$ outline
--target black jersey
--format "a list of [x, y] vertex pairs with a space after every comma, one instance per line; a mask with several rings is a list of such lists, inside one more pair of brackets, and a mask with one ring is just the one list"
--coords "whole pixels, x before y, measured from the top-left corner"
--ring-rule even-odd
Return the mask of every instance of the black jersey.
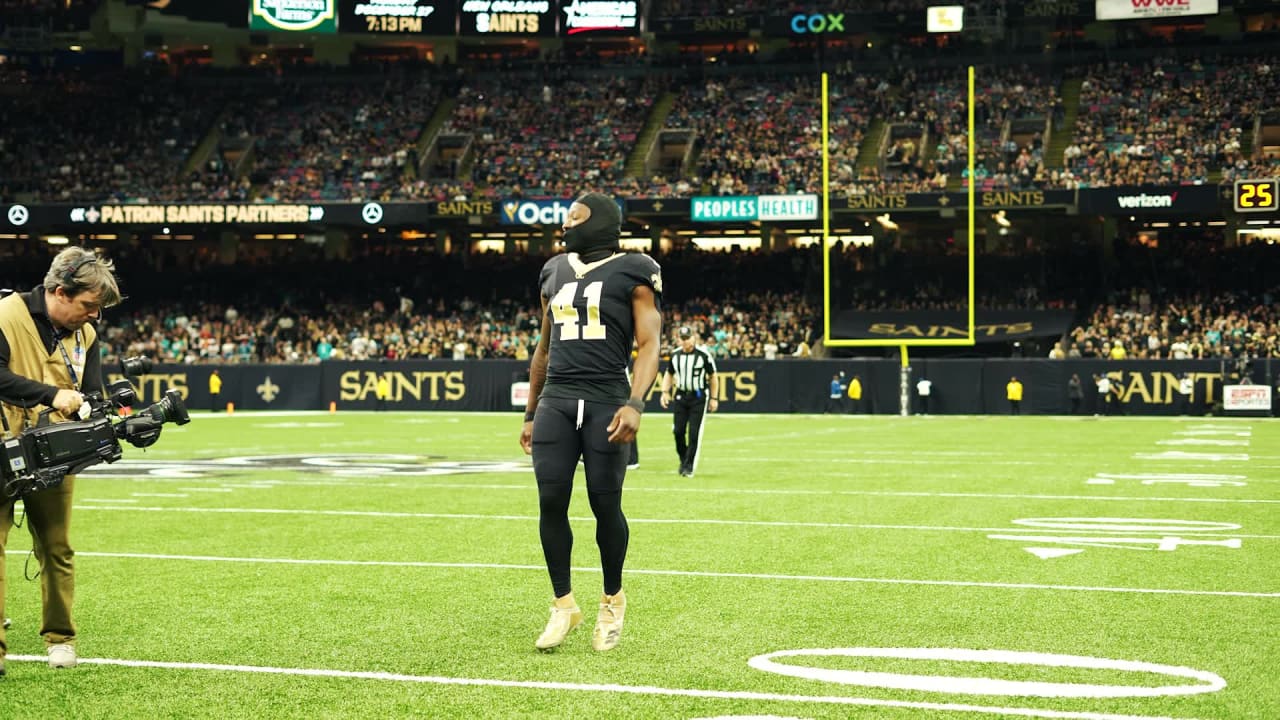
[[564, 253], [549, 259], [540, 273], [540, 291], [546, 301], [551, 323], [547, 377], [542, 396], [624, 403], [631, 394], [627, 369], [634, 336], [632, 294], [635, 286], [644, 285], [652, 289], [659, 309], [662, 285], [660, 265], [649, 256], [638, 253], [618, 253], [593, 263], [583, 263], [575, 253]]

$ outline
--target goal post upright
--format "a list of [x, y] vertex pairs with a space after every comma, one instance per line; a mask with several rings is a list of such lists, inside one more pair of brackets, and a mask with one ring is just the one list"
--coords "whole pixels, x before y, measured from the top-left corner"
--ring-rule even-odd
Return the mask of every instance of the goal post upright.
[[830, 116], [829, 79], [826, 71], [821, 74], [821, 85], [822, 217], [824, 321], [824, 345], [828, 347], [900, 347], [905, 366], [908, 347], [968, 347], [976, 344], [975, 323], [975, 256], [976, 197], [974, 177], [976, 152], [975, 111], [975, 68], [968, 65], [967, 72], [967, 229], [967, 291], [966, 336], [962, 338], [901, 338], [890, 340], [871, 338], [834, 338], [832, 334], [830, 231]]

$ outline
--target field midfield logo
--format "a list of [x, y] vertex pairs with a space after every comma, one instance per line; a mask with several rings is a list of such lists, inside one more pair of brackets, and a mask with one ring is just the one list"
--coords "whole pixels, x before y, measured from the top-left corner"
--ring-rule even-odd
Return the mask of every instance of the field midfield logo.
[[280, 472], [304, 473], [311, 477], [318, 473], [328, 477], [331, 482], [342, 483], [345, 479], [360, 480], [375, 477], [434, 477], [456, 475], [500, 473], [527, 473], [530, 469], [528, 462], [486, 461], [450, 461], [438, 456], [424, 456], [400, 454], [311, 454], [225, 457], [213, 459], [168, 461], [123, 459], [115, 463], [95, 465], [83, 471], [86, 477], [131, 479], [144, 476], [166, 478], [194, 479], [251, 473], [257, 474], [263, 482], [289, 484], [289, 479], [274, 480], [271, 476]]
[[[781, 650], [749, 658], [748, 666], [754, 669], [789, 677], [855, 686], [959, 694], [1056, 698], [1109, 698], [1193, 695], [1219, 691], [1227, 686], [1226, 680], [1214, 673], [1185, 667], [1096, 657], [995, 649], [854, 647], [838, 648]], [[1160, 686], [1014, 680], [991, 677], [959, 677], [944, 675], [835, 669], [788, 662], [776, 662], [774, 658], [812, 658], [834, 657], [905, 660], [927, 662], [997, 664], [1027, 667], [1088, 669], [1189, 679], [1198, 682]]]

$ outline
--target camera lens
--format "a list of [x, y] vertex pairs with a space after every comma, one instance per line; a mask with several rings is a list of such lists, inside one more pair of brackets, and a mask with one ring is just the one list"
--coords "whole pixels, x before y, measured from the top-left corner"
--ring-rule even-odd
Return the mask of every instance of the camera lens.
[[164, 393], [164, 397], [151, 407], [160, 409], [160, 415], [152, 415], [162, 422], [172, 422], [178, 425], [185, 425], [190, 421], [189, 414], [179, 391], [171, 388]]
[[153, 364], [149, 358], [138, 356], [121, 359], [121, 364], [122, 374], [128, 377], [132, 377], [146, 374], [151, 372]]

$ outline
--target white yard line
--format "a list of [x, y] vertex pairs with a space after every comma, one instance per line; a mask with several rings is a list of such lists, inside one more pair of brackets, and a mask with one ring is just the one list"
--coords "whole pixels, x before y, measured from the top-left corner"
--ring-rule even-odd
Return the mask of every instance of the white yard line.
[[[596, 684], [412, 675], [386, 672], [354, 671], [314, 668], [294, 668], [206, 663], [193, 663], [80, 657], [81, 664], [172, 670], [202, 670], [258, 674], [351, 679], [457, 686], [491, 687], [674, 697], [686, 697], [723, 700], [821, 704], [912, 709], [1068, 720], [1176, 720], [1165, 716], [1144, 716], [1031, 708], [1008, 707], [834, 696], [813, 696], [747, 691], [715, 690], [615, 684]], [[9, 655], [7, 660], [25, 662], [47, 662], [47, 657], [27, 655]]]
[[[1280, 592], [1271, 593], [1261, 592], [1067, 585], [891, 578], [874, 578], [808, 575], [641, 569], [628, 568], [626, 573], [656, 576], [852, 584], [905, 585], [1007, 589], [1169, 595], [1259, 598], [1280, 598]], [[78, 551], [76, 556], [125, 559], [277, 565], [379, 567], [533, 571], [545, 574], [546, 566], [491, 563], [448, 563], [444, 562], [269, 558]], [[578, 573], [600, 573], [599, 567], [576, 567], [571, 570]], [[6, 550], [6, 554], [22, 555], [26, 550]]]
[[[424, 519], [429, 520], [464, 520], [538, 522], [538, 516], [464, 513], [436, 513], [270, 508], [103, 506], [75, 505], [76, 511], [172, 512], [176, 513], [245, 514], [322, 516]], [[682, 518], [629, 518], [627, 522], [637, 524], [744, 526], [852, 529], [859, 530], [903, 530], [981, 532], [1007, 532], [1016, 528], [842, 523], [836, 522], [810, 522]], [[1178, 534], [1199, 537], [1222, 537], [1268, 539], [1280, 539], [1280, 535], [1260, 535], [1182, 530]], [[1072, 530], [1073, 534], [1115, 534], [1115, 529], [1107, 530]], [[1133, 534], [1152, 533], [1167, 534], [1166, 530], [1129, 530]], [[593, 517], [573, 517], [574, 522], [593, 522]]]

